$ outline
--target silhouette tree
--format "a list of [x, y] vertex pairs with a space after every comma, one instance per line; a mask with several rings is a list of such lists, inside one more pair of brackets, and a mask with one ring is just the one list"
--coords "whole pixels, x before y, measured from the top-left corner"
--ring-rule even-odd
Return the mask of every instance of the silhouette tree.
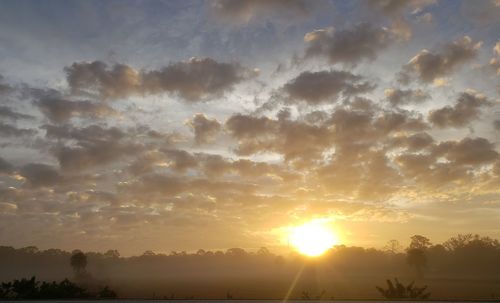
[[430, 297], [430, 293], [426, 292], [427, 286], [420, 287], [414, 286], [414, 282], [412, 282], [406, 286], [399, 282], [397, 278], [394, 280], [394, 284], [390, 279], [386, 280], [387, 284], [387, 289], [383, 289], [382, 287], [376, 286], [376, 289], [387, 299], [393, 300], [408, 299], [416, 299], [418, 300], [427, 299]]
[[[79, 287], [75, 284], [66, 279], [58, 283], [56, 282], [37, 282], [35, 276], [30, 279], [26, 279], [16, 280], [6, 283], [5, 282], [0, 285], [0, 299], [16, 300], [23, 299], [27, 300], [42, 299], [81, 299], [85, 298], [96, 297], [90, 294], [84, 289]], [[109, 296], [107, 298], [116, 298], [116, 293], [105, 286], [106, 292], [102, 293]], [[100, 294], [98, 294], [96, 298], [105, 298]]]
[[34, 276], [30, 279], [26, 279], [24, 278], [20, 280], [14, 280], [12, 284], [12, 292], [16, 294], [15, 297], [17, 299], [37, 299], [38, 287], [39, 282], [37, 282], [35, 277]]
[[87, 264], [87, 258], [85, 254], [83, 252], [79, 251], [75, 251], [71, 257], [70, 260], [70, 264], [73, 269], [74, 270], [76, 275], [79, 276], [86, 272], [85, 271]]
[[424, 250], [431, 246], [432, 244], [429, 239], [421, 235], [415, 235], [411, 237], [411, 242], [409, 246], [409, 249], [419, 249]]
[[117, 298], [117, 294], [107, 286], [106, 286], [99, 292], [98, 297], [98, 298], [103, 299], [115, 299]]
[[227, 250], [225, 254], [228, 256], [242, 257], [243, 256], [247, 255], [246, 251], [244, 249], [240, 248], [231, 248]]
[[399, 241], [395, 240], [390, 240], [386, 245], [384, 248], [384, 251], [394, 254], [399, 253], [403, 248]]
[[119, 258], [120, 256], [120, 254], [118, 250], [108, 250], [104, 255], [105, 257], [114, 258]]
[[423, 269], [426, 267], [427, 263], [427, 258], [424, 249], [412, 248], [407, 250], [407, 256], [406, 260], [409, 265], [415, 268], [417, 277], [422, 279], [423, 275]]
[[271, 252], [266, 247], [262, 247], [257, 251], [257, 255], [266, 256], [272, 255], [271, 254]]

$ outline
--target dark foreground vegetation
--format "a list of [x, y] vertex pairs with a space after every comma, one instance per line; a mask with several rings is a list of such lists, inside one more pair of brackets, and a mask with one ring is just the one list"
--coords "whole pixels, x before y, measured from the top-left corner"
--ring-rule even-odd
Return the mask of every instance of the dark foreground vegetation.
[[0, 299], [15, 300], [30, 300], [65, 299], [117, 299], [117, 294], [106, 286], [96, 293], [89, 292], [89, 291], [66, 279], [59, 282], [44, 282], [37, 281], [35, 277], [29, 279], [14, 280], [11, 282], [3, 282], [0, 286]]
[[394, 279], [394, 282], [387, 280], [387, 288], [385, 289], [381, 287], [377, 286], [376, 288], [386, 299], [395, 300], [407, 299], [416, 300], [425, 300], [430, 297], [430, 293], [426, 291], [428, 286], [419, 287], [415, 286], [413, 281], [406, 286], [397, 280], [399, 279]]
[[86, 269], [87, 263], [87, 257], [82, 251], [75, 250], [69, 259], [69, 264], [74, 272], [74, 279], [76, 282], [71, 281], [66, 278], [59, 282], [54, 281], [50, 282], [44, 281], [37, 281], [35, 275], [29, 279], [24, 278], [18, 279], [14, 279], [13, 281], [0, 283], [0, 300], [37, 300], [60, 299], [117, 299], [117, 294], [107, 286], [100, 286], [99, 281], [92, 276]]
[[[412, 237], [409, 247], [403, 247], [396, 241], [390, 241], [384, 249], [337, 246], [319, 258], [309, 259], [293, 253], [283, 256], [277, 255], [264, 248], [250, 252], [237, 248], [221, 251], [173, 252], [166, 254], [147, 251], [140, 256], [122, 257], [117, 250], [110, 250], [104, 253], [90, 252], [68, 252], [56, 249], [39, 250], [35, 247], [18, 248], [0, 247], [0, 282], [34, 276], [43, 281], [60, 281], [70, 276], [72, 282], [98, 297], [103, 285], [107, 285], [118, 293], [120, 298], [193, 299], [283, 299], [299, 272], [301, 273], [290, 295], [290, 299], [376, 299], [387, 298], [467, 300], [498, 300], [500, 296], [500, 243], [495, 239], [474, 235], [459, 235], [437, 245], [423, 236], [417, 235]], [[400, 279], [387, 285], [386, 279], [395, 277]], [[68, 282], [55, 283], [63, 289]], [[41, 282], [38, 286], [40, 290], [46, 285]]]

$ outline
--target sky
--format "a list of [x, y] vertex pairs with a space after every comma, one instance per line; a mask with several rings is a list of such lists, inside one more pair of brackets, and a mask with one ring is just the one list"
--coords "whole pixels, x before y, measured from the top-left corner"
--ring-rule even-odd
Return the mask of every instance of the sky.
[[275, 251], [286, 250], [287, 229], [311, 220], [323, 220], [334, 229], [342, 244], [380, 248], [393, 238], [406, 245], [411, 235], [423, 234], [436, 244], [460, 233], [473, 233], [500, 238], [500, 1], [488, 0], [477, 1], [389, 0], [374, 1], [231, 0], [195, 1], [48, 1], [5, 0], [0, 5], [0, 245], [104, 251], [117, 248], [125, 256], [149, 250], [161, 252], [239, 247], [251, 250], [264, 246]]

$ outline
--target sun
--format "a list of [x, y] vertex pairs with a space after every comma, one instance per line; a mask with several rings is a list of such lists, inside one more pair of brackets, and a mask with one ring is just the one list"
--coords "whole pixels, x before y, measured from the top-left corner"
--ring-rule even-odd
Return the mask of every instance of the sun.
[[316, 220], [292, 228], [289, 235], [289, 243], [301, 254], [312, 257], [319, 256], [333, 246], [339, 243], [338, 237], [324, 221]]

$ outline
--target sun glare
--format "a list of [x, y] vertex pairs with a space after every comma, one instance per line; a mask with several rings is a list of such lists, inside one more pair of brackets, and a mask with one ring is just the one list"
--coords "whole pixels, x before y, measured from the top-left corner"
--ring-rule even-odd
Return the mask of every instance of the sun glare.
[[338, 238], [331, 228], [324, 222], [320, 221], [312, 221], [293, 228], [292, 229], [289, 235], [289, 243], [300, 253], [307, 256], [313, 257], [321, 255], [330, 248], [339, 243]]

